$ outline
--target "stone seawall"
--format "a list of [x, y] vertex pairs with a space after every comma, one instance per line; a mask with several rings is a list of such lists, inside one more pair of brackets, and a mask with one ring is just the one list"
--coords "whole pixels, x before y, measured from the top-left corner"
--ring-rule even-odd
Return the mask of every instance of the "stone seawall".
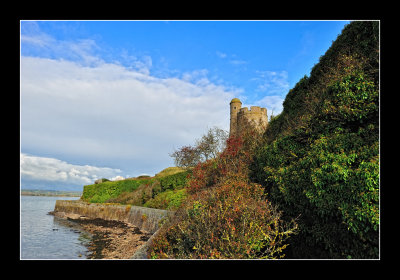
[[95, 218], [100, 218], [106, 220], [113, 220], [125, 222], [132, 224], [143, 230], [153, 234], [158, 230], [163, 219], [167, 218], [173, 212], [165, 210], [149, 208], [137, 206], [94, 203], [89, 203], [79, 200], [57, 200], [53, 214], [58, 217], [62, 217], [66, 214], [74, 214], [94, 219]]

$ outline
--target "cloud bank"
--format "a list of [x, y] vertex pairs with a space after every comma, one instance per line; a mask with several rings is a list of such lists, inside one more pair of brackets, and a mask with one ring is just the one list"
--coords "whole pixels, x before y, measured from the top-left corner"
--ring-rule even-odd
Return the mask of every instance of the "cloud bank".
[[200, 137], [209, 127], [218, 126], [227, 130], [229, 126], [229, 101], [236, 94], [212, 83], [207, 79], [205, 71], [187, 73], [181, 78], [159, 78], [153, 77], [144, 72], [135, 71], [120, 65], [109, 63], [102, 63], [95, 66], [85, 66], [76, 62], [34, 57], [21, 57], [21, 151], [32, 154], [50, 154], [56, 158], [68, 158], [95, 165], [99, 164], [113, 168], [124, 169], [133, 176], [144, 173], [153, 174], [171, 165], [172, 161], [168, 154], [180, 146], [193, 143], [194, 139]]
[[67, 185], [71, 188], [74, 186], [81, 186], [89, 184], [93, 184], [96, 179], [103, 178], [108, 178], [112, 180], [117, 180], [121, 178], [121, 170], [104, 167], [100, 167], [85, 165], [79, 165], [71, 164], [61, 160], [53, 158], [33, 156], [21, 153], [20, 158], [20, 170], [21, 180], [25, 186], [30, 188], [41, 187], [43, 184], [53, 188], [60, 185]]

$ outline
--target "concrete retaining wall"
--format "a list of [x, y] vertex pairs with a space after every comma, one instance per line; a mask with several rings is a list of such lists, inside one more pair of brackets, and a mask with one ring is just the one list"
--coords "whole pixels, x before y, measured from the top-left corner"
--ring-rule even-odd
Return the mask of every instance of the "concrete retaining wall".
[[152, 233], [156, 232], [160, 226], [160, 222], [170, 214], [174, 213], [173, 212], [165, 210], [149, 208], [137, 206], [95, 203], [89, 203], [79, 200], [57, 200], [55, 206], [54, 212], [62, 215], [61, 213], [76, 214], [90, 218], [99, 218], [107, 220], [116, 220], [130, 223], [138, 227], [142, 230]]

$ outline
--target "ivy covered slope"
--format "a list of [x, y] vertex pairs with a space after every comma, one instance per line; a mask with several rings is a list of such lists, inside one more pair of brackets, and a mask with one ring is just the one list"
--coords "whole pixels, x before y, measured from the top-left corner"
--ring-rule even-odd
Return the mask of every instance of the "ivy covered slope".
[[313, 68], [309, 77], [305, 75], [287, 95], [282, 113], [271, 120], [265, 135], [265, 142], [256, 152], [251, 174], [253, 180], [263, 185], [272, 202], [283, 211], [287, 219], [298, 218], [299, 234], [291, 237], [287, 258], [379, 258], [379, 22], [369, 22], [353, 22], [347, 25], [326, 53]]
[[185, 187], [190, 171], [176, 170], [165, 169], [154, 177], [143, 177], [133, 178], [117, 181], [107, 181], [99, 184], [85, 185], [81, 199], [88, 202], [95, 203], [115, 203], [141, 206], [153, 208], [173, 210], [179, 207], [186, 197], [186, 191]]

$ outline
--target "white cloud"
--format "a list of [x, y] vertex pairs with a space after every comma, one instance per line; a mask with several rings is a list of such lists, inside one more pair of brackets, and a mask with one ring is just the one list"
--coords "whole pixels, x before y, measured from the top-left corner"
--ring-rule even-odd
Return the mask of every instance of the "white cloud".
[[111, 181], [116, 181], [122, 180], [126, 179], [122, 176], [118, 176], [120, 175], [110, 178]]
[[98, 178], [117, 178], [116, 174], [121, 173], [121, 170], [104, 167], [100, 167], [85, 165], [76, 165], [54, 158], [33, 156], [21, 153], [20, 158], [20, 168], [21, 180], [25, 182], [29, 182], [29, 185], [35, 185], [35, 182], [44, 182], [55, 183], [60, 182], [75, 185], [81, 185], [81, 186], [94, 183], [94, 180]]
[[[97, 159], [102, 162], [113, 162], [115, 167], [122, 168], [132, 174], [148, 173], [154, 174], [174, 163], [168, 155], [173, 149], [186, 144], [191, 144], [205, 132], [208, 127], [217, 126], [227, 130], [229, 126], [229, 102], [238, 92], [211, 83], [207, 78], [207, 70], [194, 71], [181, 78], [159, 78], [119, 65], [104, 62], [91, 67], [65, 60], [31, 57], [21, 57], [21, 144], [22, 152], [27, 151], [38, 155], [42, 153], [56, 155], [58, 159], [66, 156], [95, 163]], [[68, 178], [74, 175], [67, 173]]]
[[124, 62], [124, 66], [126, 64], [128, 69], [135, 70], [142, 74], [148, 75], [150, 74], [150, 70], [152, 66], [152, 59], [151, 57], [147, 55], [142, 55], [139, 59], [137, 56], [129, 54], [127, 50], [123, 49], [121, 53], [121, 58]]

